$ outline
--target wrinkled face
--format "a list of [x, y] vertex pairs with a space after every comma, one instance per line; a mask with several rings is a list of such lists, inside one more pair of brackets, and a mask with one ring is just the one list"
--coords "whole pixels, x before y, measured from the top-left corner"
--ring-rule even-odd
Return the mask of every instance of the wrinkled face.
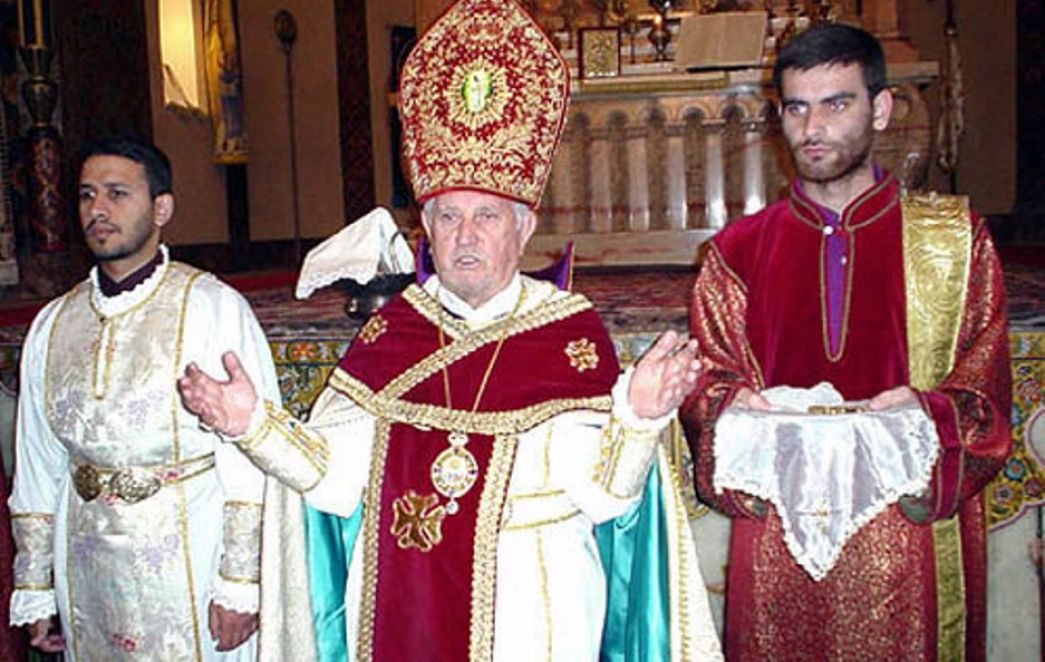
[[788, 69], [783, 72], [781, 82], [781, 114], [783, 130], [798, 172], [805, 181], [826, 183], [843, 179], [869, 164], [873, 131], [885, 130], [891, 110], [891, 97], [888, 91], [880, 92], [874, 100], [870, 100], [861, 65], [855, 63], [847, 65], [827, 64], [806, 70]]
[[535, 227], [535, 216], [528, 210], [524, 218], [517, 220], [513, 208], [513, 203], [496, 195], [472, 191], [453, 191], [436, 196], [429, 211], [423, 214], [423, 223], [431, 245], [433, 260], [441, 283], [449, 290], [475, 308], [481, 305], [508, 286], [517, 270], [525, 246]]
[[120, 156], [100, 155], [89, 157], [82, 167], [79, 186], [79, 214], [87, 245], [99, 262], [123, 262], [134, 264], [149, 259], [157, 250], [160, 229], [169, 219], [174, 206], [171, 194], [162, 194], [152, 200], [144, 166], [132, 160]]

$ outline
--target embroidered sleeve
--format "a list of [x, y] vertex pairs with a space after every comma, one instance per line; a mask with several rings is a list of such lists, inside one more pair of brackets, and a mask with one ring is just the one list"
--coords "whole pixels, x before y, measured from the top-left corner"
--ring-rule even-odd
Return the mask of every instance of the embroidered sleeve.
[[220, 576], [227, 581], [242, 583], [257, 583], [260, 578], [260, 554], [261, 504], [230, 501], [224, 504], [223, 529], [224, 554], [221, 561]]
[[12, 515], [12, 529], [17, 551], [14, 566], [15, 590], [48, 590], [53, 588], [53, 515], [37, 513], [20, 513]]
[[326, 440], [320, 435], [310, 430], [288, 412], [266, 400], [264, 404], [264, 415], [248, 434], [239, 438], [232, 439], [247, 456], [266, 473], [271, 475], [290, 487], [300, 492], [307, 492], [318, 484], [326, 474], [329, 460], [329, 452]]
[[627, 428], [615, 415], [611, 417], [603, 430], [599, 453], [592, 479], [597, 482], [612, 496], [623, 499], [630, 499], [636, 497], [644, 486], [660, 431], [649, 432]]
[[220, 564], [218, 577], [214, 586], [212, 599], [223, 607], [242, 613], [256, 613], [259, 608], [260, 554], [262, 504], [227, 500], [223, 510], [223, 553]]
[[763, 382], [755, 358], [746, 338], [747, 297], [745, 287], [712, 243], [695, 285], [689, 311], [690, 335], [698, 340], [704, 369], [695, 389], [680, 408], [680, 417], [694, 461], [696, 490], [701, 500], [731, 517], [758, 517], [759, 502], [740, 491], [728, 490], [718, 494], [713, 486], [715, 425], [720, 414], [729, 405], [740, 388], [747, 387], [755, 391], [761, 390]]
[[639, 495], [645, 483], [657, 443], [663, 431], [674, 416], [674, 412], [658, 419], [643, 419], [636, 416], [629, 406], [627, 397], [633, 368], [629, 368], [617, 381], [612, 391], [613, 409], [607, 422], [603, 427], [592, 479], [610, 495], [619, 499], [632, 499]]
[[56, 606], [53, 587], [53, 515], [41, 513], [17, 513], [12, 515], [11, 521], [16, 550], [14, 565], [14, 588], [10, 608], [10, 624], [16, 626], [25, 625], [56, 614]]

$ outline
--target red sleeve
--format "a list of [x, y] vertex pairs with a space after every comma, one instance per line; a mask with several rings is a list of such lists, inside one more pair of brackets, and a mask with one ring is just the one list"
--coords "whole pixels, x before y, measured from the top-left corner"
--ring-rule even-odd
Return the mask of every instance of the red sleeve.
[[712, 241], [695, 285], [689, 311], [689, 334], [698, 340], [704, 370], [695, 389], [681, 406], [680, 416], [694, 461], [696, 490], [702, 501], [731, 517], [754, 516], [749, 505], [752, 497], [730, 490], [716, 495], [713, 484], [715, 462], [714, 443], [714, 427], [720, 413], [729, 405], [738, 389], [745, 386], [755, 391], [762, 390], [763, 382], [746, 337], [745, 326], [747, 304], [746, 289], [739, 277], [729, 267]]

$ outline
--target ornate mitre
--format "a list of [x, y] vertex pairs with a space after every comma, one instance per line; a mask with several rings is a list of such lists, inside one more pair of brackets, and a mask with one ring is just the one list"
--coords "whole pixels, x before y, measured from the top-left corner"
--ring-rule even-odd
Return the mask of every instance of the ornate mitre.
[[414, 48], [402, 69], [399, 108], [404, 129], [403, 151], [417, 201], [421, 203], [437, 194], [453, 189], [469, 189], [493, 193], [536, 207], [539, 203], [563, 129], [569, 98], [569, 74], [566, 64], [539, 26], [515, 0], [458, 0], [435, 22]]

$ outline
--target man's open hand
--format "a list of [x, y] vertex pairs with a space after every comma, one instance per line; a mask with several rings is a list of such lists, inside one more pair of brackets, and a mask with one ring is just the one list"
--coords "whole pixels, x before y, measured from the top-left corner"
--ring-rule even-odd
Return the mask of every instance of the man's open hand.
[[222, 362], [229, 377], [228, 381], [218, 381], [203, 372], [194, 362], [188, 364], [183, 377], [179, 378], [177, 384], [184, 406], [190, 412], [198, 416], [204, 425], [228, 436], [240, 436], [247, 432], [257, 399], [254, 387], [234, 352], [226, 352], [222, 357]]
[[669, 413], [678, 406], [694, 387], [701, 371], [701, 365], [697, 355], [698, 346], [696, 340], [681, 343], [677, 332], [669, 331], [662, 335], [638, 362], [631, 377], [628, 396], [632, 411], [641, 418], [656, 419]]

